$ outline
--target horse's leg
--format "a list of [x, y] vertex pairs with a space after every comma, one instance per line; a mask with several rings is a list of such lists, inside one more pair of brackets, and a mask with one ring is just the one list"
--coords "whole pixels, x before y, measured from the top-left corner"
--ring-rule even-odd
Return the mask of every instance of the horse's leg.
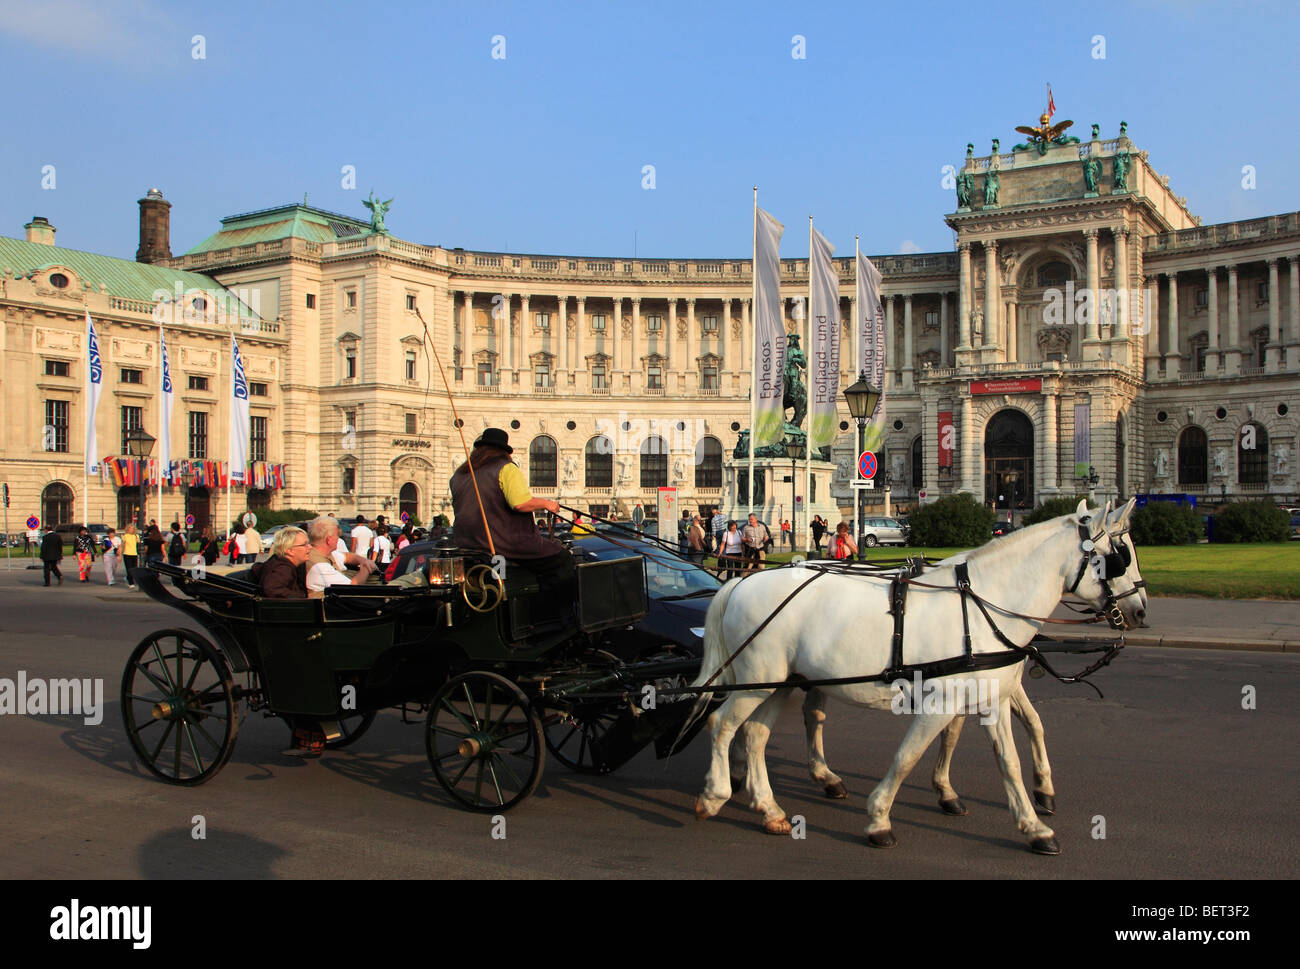
[[1022, 684], [1018, 684], [1011, 696], [1011, 710], [1029, 732], [1034, 769], [1034, 798], [1039, 814], [1049, 816], [1054, 814], [1055, 800], [1050, 768], [1045, 743], [1045, 734], [1041, 719], [1027, 697]]
[[966, 808], [951, 785], [949, 773], [952, 757], [965, 721], [965, 715], [958, 715], [943, 729], [939, 755], [936, 762], [932, 779], [932, 784], [940, 799], [939, 804], [946, 815], [963, 816], [968, 813]]
[[728, 750], [737, 730], [766, 698], [766, 694], [736, 693], [730, 694], [717, 711], [710, 716], [708, 723], [712, 738], [712, 754], [704, 790], [696, 801], [695, 812], [697, 818], [706, 819], [715, 816], [732, 794]]
[[826, 719], [825, 708], [826, 695], [816, 688], [810, 688], [807, 692], [803, 705], [803, 714], [806, 731], [810, 770], [812, 779], [822, 785], [827, 798], [846, 798], [848, 793], [841, 779], [829, 767], [825, 757], [823, 745], [823, 727]]
[[1040, 820], [1035, 813], [1032, 803], [1023, 785], [1018, 754], [1015, 748], [1010, 719], [1010, 698], [1001, 702], [996, 722], [985, 724], [1000, 767], [1011, 812], [1019, 830], [1030, 838], [1030, 847], [1035, 853], [1055, 855], [1061, 853], [1053, 831]]
[[747, 772], [745, 786], [750, 795], [750, 807], [764, 816], [763, 827], [767, 833], [781, 835], [790, 834], [792, 827], [784, 811], [777, 805], [770, 787], [766, 768], [765, 751], [772, 727], [780, 713], [782, 697], [772, 694], [760, 704], [745, 725], [743, 735], [746, 750]]
[[889, 770], [869, 796], [867, 802], [867, 812], [870, 820], [866, 831], [869, 843], [874, 847], [892, 847], [896, 842], [890, 827], [889, 813], [898, 790], [905, 779], [934, 738], [952, 720], [952, 713], [936, 714], [916, 714], [895, 755]]

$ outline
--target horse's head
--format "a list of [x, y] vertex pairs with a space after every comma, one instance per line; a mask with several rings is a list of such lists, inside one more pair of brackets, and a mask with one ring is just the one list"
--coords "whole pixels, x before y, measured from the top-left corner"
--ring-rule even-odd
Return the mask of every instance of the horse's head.
[[1078, 532], [1080, 543], [1080, 561], [1070, 591], [1088, 602], [1118, 630], [1144, 626], [1147, 606], [1145, 583], [1139, 572], [1136, 551], [1126, 536], [1129, 530], [1129, 519], [1135, 504], [1134, 498], [1123, 506], [1113, 510], [1109, 501], [1102, 509], [1090, 511], [1082, 500], [1069, 520]]

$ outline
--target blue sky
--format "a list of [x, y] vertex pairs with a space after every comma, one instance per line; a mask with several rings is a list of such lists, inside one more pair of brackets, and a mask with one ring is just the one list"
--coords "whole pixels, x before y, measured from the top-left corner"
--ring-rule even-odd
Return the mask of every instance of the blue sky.
[[[395, 200], [387, 222], [394, 235], [419, 242], [482, 249], [587, 255], [728, 257], [749, 254], [751, 185], [787, 228], [782, 255], [806, 254], [808, 214], [844, 256], [857, 232], [868, 253], [950, 250], [953, 237], [941, 218], [956, 205], [941, 168], [961, 163], [968, 140], [986, 155], [993, 136], [1013, 145], [1015, 125], [1036, 122], [1050, 80], [1059, 112], [1083, 137], [1094, 120], [1110, 138], [1127, 119], [1131, 138], [1206, 224], [1294, 210], [1300, 181], [1295, 41], [1300, 14], [1295, 4], [1168, 2], [1066, 4], [829, 4], [305, 3], [162, 3], [157, 0], [0, 0], [0, 70], [8, 108], [0, 160], [0, 234], [18, 236], [33, 214], [50, 218], [62, 245], [132, 258], [137, 244], [137, 199], [156, 184], [172, 203], [172, 248], [181, 253], [217, 229], [222, 216], [308, 198], [316, 206], [365, 218], [360, 201], [371, 190]], [[344, 165], [356, 167], [356, 190], [340, 187]], [[1245, 165], [1255, 166], [1256, 189], [1242, 189]], [[54, 165], [55, 188], [41, 188], [46, 165]], [[654, 189], [642, 188], [645, 165], [654, 165]], [[792, 57], [796, 34], [804, 38], [806, 58]], [[504, 37], [504, 59], [491, 56], [497, 35]]]

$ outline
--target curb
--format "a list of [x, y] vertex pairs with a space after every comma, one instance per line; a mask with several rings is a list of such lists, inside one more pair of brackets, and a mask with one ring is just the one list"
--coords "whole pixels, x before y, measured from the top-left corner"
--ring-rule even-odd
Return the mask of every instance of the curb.
[[1148, 648], [1176, 648], [1239, 651], [1254, 651], [1278, 653], [1292, 653], [1300, 651], [1300, 642], [1277, 640], [1244, 640], [1219, 637], [1207, 637], [1193, 638], [1178, 634], [1162, 635], [1151, 635], [1133, 634], [1125, 637], [1126, 645]]

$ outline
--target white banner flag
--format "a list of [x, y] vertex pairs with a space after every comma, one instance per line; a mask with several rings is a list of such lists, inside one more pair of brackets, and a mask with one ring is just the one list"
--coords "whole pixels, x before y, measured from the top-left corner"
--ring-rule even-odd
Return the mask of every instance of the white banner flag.
[[159, 435], [160, 450], [159, 455], [161, 467], [170, 468], [172, 460], [170, 445], [170, 433], [173, 415], [175, 394], [170, 372], [168, 350], [160, 329], [161, 365], [161, 388], [162, 414]]
[[779, 289], [780, 266], [779, 244], [785, 227], [763, 209], [756, 209], [756, 222], [754, 254], [755, 306], [754, 362], [752, 371], [755, 420], [752, 443], [754, 449], [782, 441], [784, 434], [784, 414], [783, 401], [786, 339]]
[[884, 313], [880, 295], [881, 275], [867, 257], [859, 253], [857, 257], [856, 277], [857, 315], [856, 323], [859, 358], [859, 371], [865, 374], [868, 381], [880, 391], [880, 399], [874, 414], [870, 415], [864, 438], [866, 449], [880, 456], [884, 440], [886, 349]]
[[809, 378], [809, 452], [834, 442], [838, 430], [837, 399], [839, 392], [841, 325], [838, 279], [832, 259], [835, 249], [820, 232], [812, 228], [810, 260], [810, 339], [807, 363]]
[[247, 381], [238, 346], [232, 333], [232, 392], [230, 418], [229, 481], [235, 484], [243, 483], [248, 458], [250, 417], [249, 412], [249, 397]]
[[99, 470], [98, 448], [95, 422], [103, 379], [103, 367], [96, 332], [88, 310], [86, 314], [88, 358], [86, 385], [86, 404], [85, 469], [87, 474], [97, 474]]

